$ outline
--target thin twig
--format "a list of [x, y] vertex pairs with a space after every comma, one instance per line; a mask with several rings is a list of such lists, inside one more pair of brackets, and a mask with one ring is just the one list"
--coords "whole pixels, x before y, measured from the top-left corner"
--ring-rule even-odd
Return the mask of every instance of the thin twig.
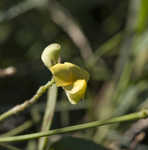
[[115, 117], [110, 119], [97, 121], [92, 122], [68, 127], [57, 129], [52, 130], [48, 131], [40, 132], [31, 134], [16, 136], [8, 137], [4, 137], [0, 138], [0, 143], [6, 142], [10, 142], [21, 141], [33, 139], [42, 137], [47, 136], [49, 136], [57, 134], [62, 134], [71, 132], [76, 131], [82, 130], [95, 127], [100, 126], [108, 125], [111, 124], [124, 122], [136, 120], [146, 118], [148, 117], [148, 110], [143, 110], [135, 113], [133, 113], [126, 115], [124, 115], [119, 117]]
[[27, 108], [37, 101], [42, 94], [54, 83], [54, 79], [50, 80], [52, 81], [49, 81], [44, 85], [39, 88], [34, 96], [29, 100], [27, 100], [23, 103], [19, 105], [17, 105], [11, 109], [6, 112], [4, 112], [4, 113], [0, 115], [0, 122], [9, 117], [10, 116], [11, 116], [26, 109]]

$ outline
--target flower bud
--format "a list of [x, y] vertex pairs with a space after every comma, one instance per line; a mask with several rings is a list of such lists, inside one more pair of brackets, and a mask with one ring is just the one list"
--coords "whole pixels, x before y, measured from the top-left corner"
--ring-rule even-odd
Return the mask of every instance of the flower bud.
[[46, 67], [49, 68], [57, 63], [58, 63], [59, 55], [61, 50], [61, 46], [59, 44], [55, 43], [51, 44], [45, 48], [41, 55], [41, 59]]

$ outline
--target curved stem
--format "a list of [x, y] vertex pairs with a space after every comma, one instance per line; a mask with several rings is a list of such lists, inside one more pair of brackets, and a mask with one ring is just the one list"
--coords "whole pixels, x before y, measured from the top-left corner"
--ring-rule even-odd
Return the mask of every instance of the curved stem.
[[4, 113], [0, 115], [0, 122], [9, 117], [15, 114], [24, 110], [28, 107], [30, 106], [38, 100], [40, 96], [42, 96], [43, 93], [54, 83], [54, 79], [50, 80], [52, 81], [49, 81], [44, 85], [39, 88], [36, 93], [31, 99], [27, 100], [23, 103], [19, 105], [17, 105], [11, 109], [6, 112], [4, 112]]
[[41, 137], [54, 135], [57, 134], [62, 134], [64, 133], [76, 131], [90, 128], [100, 126], [107, 125], [111, 124], [124, 122], [129, 121], [141, 119], [148, 117], [148, 110], [144, 110], [134, 113], [118, 117], [115, 117], [107, 120], [93, 121], [95, 122], [86, 123], [78, 125], [68, 127], [57, 129], [52, 130], [48, 131], [35, 133], [31, 134], [18, 136], [6, 137], [0, 138], [0, 143], [5, 142], [10, 142], [21, 141], [33, 139]]

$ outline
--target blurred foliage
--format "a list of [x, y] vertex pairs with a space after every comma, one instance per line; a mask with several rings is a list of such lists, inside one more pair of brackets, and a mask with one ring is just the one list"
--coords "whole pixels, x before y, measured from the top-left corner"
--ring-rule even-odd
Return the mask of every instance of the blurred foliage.
[[[69, 125], [86, 122], [94, 120], [102, 119], [134, 112], [140, 109], [148, 107], [148, 27], [148, 0], [109, 0], [111, 1], [103, 0], [81, 0], [77, 1], [69, 0], [48, 0], [41, 1], [37, 0], [25, 0], [21, 1], [17, 0], [2, 0], [0, 3], [0, 99], [0, 113], [32, 96], [40, 85], [45, 83], [50, 79], [51, 75], [41, 62], [40, 56], [44, 48], [51, 43], [56, 42], [62, 44], [61, 61], [72, 62], [87, 69], [90, 74], [90, 79], [88, 84], [87, 95], [84, 101], [74, 106], [69, 104], [63, 91], [59, 89], [58, 101], [54, 118], [52, 128], [57, 128]], [[80, 149], [80, 142], [83, 148], [89, 143], [82, 138], [85, 138], [91, 140], [109, 149], [118, 150], [126, 150], [130, 149], [139, 150], [147, 150], [148, 130], [146, 128], [133, 132], [132, 140], [125, 134], [138, 124], [132, 123], [120, 124], [93, 129], [71, 133], [71, 135], [81, 138], [74, 138], [75, 142], [69, 145], [78, 147], [74, 149]], [[41, 123], [38, 121], [34, 121], [36, 117], [41, 118], [44, 112], [46, 96], [42, 96], [40, 102], [24, 112], [10, 119], [7, 119], [1, 126], [0, 131], [2, 133], [18, 126], [24, 122], [29, 120], [33, 120], [32, 127], [24, 129], [24, 133], [28, 132], [39, 131]], [[36, 141], [31, 141], [27, 143], [28, 150], [36, 149]], [[10, 66], [15, 67], [16, 71], [11, 74], [5, 72], [5, 69]], [[49, 139], [49, 145], [53, 142], [57, 141], [54, 136]], [[26, 143], [15, 145], [26, 149]], [[64, 140], [67, 146], [68, 138]], [[36, 110], [35, 115], [31, 114]]]
[[52, 150], [69, 150], [67, 149], [74, 150], [76, 149], [79, 150], [83, 149], [88, 150], [108, 150], [106, 149], [101, 146], [98, 146], [100, 145], [93, 142], [93, 141], [81, 138], [72, 137], [68, 136], [70, 137], [64, 137], [56, 142], [52, 144], [53, 145], [49, 148]]

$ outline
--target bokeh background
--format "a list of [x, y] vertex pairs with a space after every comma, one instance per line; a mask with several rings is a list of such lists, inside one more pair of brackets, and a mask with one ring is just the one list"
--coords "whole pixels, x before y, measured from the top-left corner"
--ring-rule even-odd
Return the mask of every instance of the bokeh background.
[[[63, 90], [59, 88], [57, 103], [52, 125], [51, 129], [59, 128], [71, 125], [122, 115], [140, 110], [148, 107], [148, 14], [148, 0], [80, 0], [78, 1], [70, 0], [2, 0], [0, 2], [0, 113], [5, 111], [18, 104], [22, 103], [27, 99], [31, 98], [41, 84], [45, 84], [51, 77], [50, 71], [45, 67], [41, 61], [40, 56], [45, 47], [50, 44], [55, 42], [61, 44], [62, 48], [61, 55], [61, 62], [71, 62], [87, 69], [90, 74], [90, 78], [85, 99], [76, 105], [71, 105], [68, 101]], [[49, 138], [49, 142], [53, 150], [67, 150], [80, 149], [93, 150], [97, 149], [128, 150], [148, 150], [148, 119], [135, 122], [124, 123], [81, 131], [64, 135], [57, 135]], [[13, 134], [22, 134], [40, 131], [47, 97], [45, 93], [36, 104], [21, 113], [9, 118], [0, 124], [0, 132], [3, 134], [25, 123], [24, 130]], [[12, 144], [28, 150], [36, 150], [37, 140], [32, 140], [28, 142], [23, 142]], [[2, 144], [0, 149], [10, 149]]]

